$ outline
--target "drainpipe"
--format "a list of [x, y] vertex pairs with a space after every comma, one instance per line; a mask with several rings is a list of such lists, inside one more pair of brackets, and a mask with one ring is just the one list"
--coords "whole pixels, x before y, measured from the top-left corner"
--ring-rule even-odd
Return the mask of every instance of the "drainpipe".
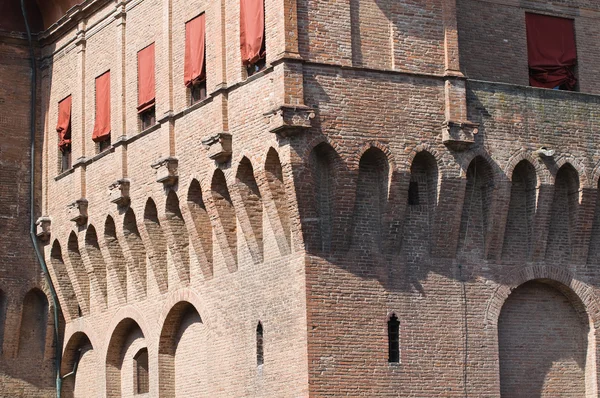
[[61, 394], [62, 380], [60, 376], [60, 370], [62, 351], [59, 339], [59, 319], [58, 315], [60, 308], [55, 290], [49, 274], [47, 266], [37, 241], [34, 206], [35, 168], [35, 141], [36, 119], [36, 83], [37, 79], [36, 70], [37, 69], [35, 55], [30, 28], [28, 21], [24, 0], [20, 0], [21, 10], [24, 20], [30, 52], [31, 64], [31, 93], [30, 116], [30, 236], [35, 252], [38, 261], [50, 291], [52, 303], [54, 310], [54, 328], [55, 350], [56, 391], [57, 398], [60, 398]]

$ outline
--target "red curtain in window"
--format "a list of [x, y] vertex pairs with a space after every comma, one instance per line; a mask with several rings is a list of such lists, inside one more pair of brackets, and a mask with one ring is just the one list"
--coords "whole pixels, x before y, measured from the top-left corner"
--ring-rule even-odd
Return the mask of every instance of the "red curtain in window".
[[58, 120], [56, 130], [58, 133], [59, 141], [58, 146], [60, 150], [64, 152], [68, 147], [71, 143], [71, 106], [72, 100], [71, 95], [59, 102], [59, 107]]
[[205, 14], [202, 14], [186, 23], [185, 27], [186, 31], [185, 56], [184, 71], [184, 82], [186, 86], [190, 86], [197, 82], [201, 81], [205, 78], [204, 73], [205, 51]]
[[96, 88], [96, 109], [94, 129], [92, 135], [92, 140], [96, 142], [104, 141], [110, 138], [110, 133], [111, 129], [110, 122], [110, 70], [102, 75], [96, 78], [95, 82]]
[[573, 89], [577, 81], [573, 73], [573, 68], [577, 62], [574, 26], [573, 20], [531, 13], [527, 13], [526, 18], [528, 53], [530, 76], [530, 84], [535, 87], [552, 88], [563, 85], [568, 89]]
[[242, 62], [245, 65], [250, 65], [255, 63], [265, 55], [261, 51], [264, 34], [265, 21], [264, 16], [264, 0], [240, 0], [240, 43]]
[[153, 42], [152, 44], [143, 49], [138, 52], [138, 114], [154, 106], [155, 102], [155, 47]]

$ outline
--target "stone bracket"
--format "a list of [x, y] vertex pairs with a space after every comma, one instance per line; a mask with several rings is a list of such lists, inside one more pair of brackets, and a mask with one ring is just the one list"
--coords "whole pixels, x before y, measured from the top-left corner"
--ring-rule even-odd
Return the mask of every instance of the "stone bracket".
[[209, 158], [216, 161], [220, 163], [226, 162], [230, 158], [232, 154], [232, 135], [226, 132], [222, 132], [214, 135], [203, 138], [201, 142], [204, 147], [208, 152]]
[[36, 221], [36, 235], [40, 240], [44, 242], [48, 242], [50, 238], [51, 234], [51, 221], [50, 217], [46, 216], [41, 216]]
[[109, 187], [109, 200], [113, 203], [117, 204], [117, 206], [127, 206], [130, 202], [130, 179], [119, 179], [111, 184]]
[[178, 180], [178, 159], [175, 157], [167, 157], [158, 160], [150, 166], [156, 171], [156, 182], [162, 183], [166, 186], [171, 186], [175, 184]]
[[459, 150], [464, 150], [474, 143], [474, 137], [478, 132], [479, 124], [467, 121], [463, 122], [445, 121], [442, 126], [442, 140], [443, 144], [452, 149]]
[[88, 202], [86, 198], [82, 198], [75, 201], [67, 206], [68, 217], [70, 221], [74, 221], [79, 225], [83, 225], [87, 222], [88, 214]]
[[315, 110], [305, 105], [287, 105], [287, 104], [264, 114], [266, 122], [269, 126], [269, 131], [284, 137], [295, 135], [301, 132], [301, 131], [312, 127], [312, 120], [315, 116]]

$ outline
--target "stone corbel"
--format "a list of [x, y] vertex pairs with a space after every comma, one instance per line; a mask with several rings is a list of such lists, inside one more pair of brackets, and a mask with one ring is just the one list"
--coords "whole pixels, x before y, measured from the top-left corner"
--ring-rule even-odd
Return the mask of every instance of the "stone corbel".
[[284, 137], [295, 135], [299, 133], [303, 130], [312, 127], [312, 120], [315, 116], [315, 110], [305, 105], [282, 105], [282, 106], [265, 114], [266, 122], [269, 126], [269, 131]]
[[67, 209], [69, 220], [75, 222], [79, 225], [83, 225], [87, 222], [88, 214], [88, 202], [86, 198], [81, 198], [68, 205]]
[[119, 179], [111, 184], [109, 187], [109, 200], [114, 203], [118, 206], [127, 206], [130, 202], [130, 179]]
[[175, 184], [178, 180], [178, 159], [175, 157], [168, 157], [157, 160], [151, 167], [156, 171], [156, 182], [162, 183], [166, 186], [171, 186]]
[[43, 242], [48, 242], [50, 238], [51, 234], [51, 221], [50, 217], [46, 216], [41, 216], [36, 221], [36, 236]]
[[463, 122], [445, 121], [442, 127], [442, 142], [448, 147], [455, 150], [464, 150], [474, 143], [475, 136], [478, 132], [479, 124], [467, 121]]
[[214, 160], [220, 163], [223, 163], [230, 159], [232, 152], [232, 135], [226, 132], [222, 132], [214, 135], [203, 138], [201, 142], [208, 153], [209, 158]]

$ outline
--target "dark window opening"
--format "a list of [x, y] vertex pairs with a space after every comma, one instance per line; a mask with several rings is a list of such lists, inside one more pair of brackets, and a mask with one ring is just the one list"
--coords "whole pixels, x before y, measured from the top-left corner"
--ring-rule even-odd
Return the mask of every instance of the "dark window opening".
[[526, 13], [527, 43], [530, 86], [536, 87], [560, 90], [576, 90], [578, 81], [576, 77], [577, 55], [575, 36], [574, 20], [570, 19], [531, 13]]
[[111, 147], [111, 143], [110, 136], [108, 139], [101, 141], [97, 143], [97, 153], [100, 153], [110, 148]]
[[77, 307], [78, 317], [82, 317], [83, 314], [82, 311], [81, 307], [78, 305]]
[[192, 85], [190, 89], [191, 95], [191, 101], [190, 105], [192, 105], [203, 100], [207, 98], [206, 80], [203, 80]]
[[144, 394], [149, 392], [149, 377], [148, 354], [148, 350], [145, 348], [139, 351], [134, 357], [135, 375], [134, 379], [135, 383], [134, 394]]
[[263, 340], [264, 342], [263, 335], [263, 327], [261, 323], [259, 321], [256, 331], [256, 344], [257, 362], [257, 366], [260, 366], [264, 364], [264, 353]]
[[248, 65], [246, 68], [248, 78], [249, 77], [265, 69], [266, 67], [266, 35], [267, 34], [263, 33], [263, 38], [261, 46], [260, 55], [261, 53], [261, 58], [257, 60], [254, 64]]
[[419, 186], [417, 181], [412, 181], [409, 183], [408, 200], [408, 204], [411, 205], [419, 205]]
[[72, 156], [71, 144], [64, 146], [63, 147], [61, 151], [61, 167], [60, 171], [63, 172], [69, 170], [72, 166]]
[[399, 363], [400, 357], [399, 332], [399, 327], [400, 323], [396, 315], [392, 313], [392, 315], [388, 321], [388, 332], [389, 352], [388, 363]]
[[141, 129], [142, 131], [156, 124], [155, 110], [154, 106], [144, 111], [139, 114], [140, 115]]

